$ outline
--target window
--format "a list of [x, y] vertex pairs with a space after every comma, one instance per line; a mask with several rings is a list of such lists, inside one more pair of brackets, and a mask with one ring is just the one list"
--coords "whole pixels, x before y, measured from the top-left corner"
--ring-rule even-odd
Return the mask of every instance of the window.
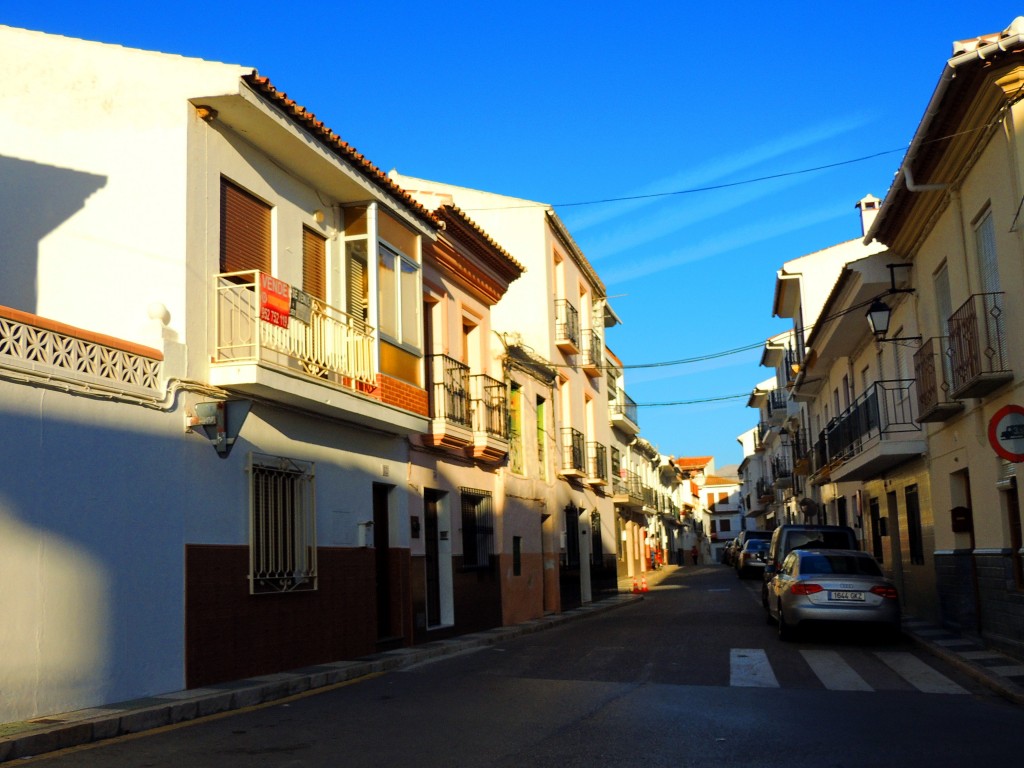
[[421, 293], [419, 267], [414, 261], [381, 242], [378, 254], [378, 321], [381, 334], [402, 346], [420, 348], [419, 320], [420, 298]]
[[519, 384], [512, 382], [510, 387], [509, 406], [509, 467], [511, 472], [520, 475], [524, 474], [524, 468], [522, 438], [522, 392]]
[[720, 522], [720, 532], [731, 532], [731, 521], [728, 519], [722, 519]]
[[491, 494], [486, 491], [460, 487], [461, 497], [462, 521], [463, 566], [469, 568], [481, 568], [490, 566], [490, 557], [493, 552], [493, 523]]
[[303, 227], [303, 276], [302, 291], [326, 304], [327, 299], [326, 290], [326, 277], [327, 273], [326, 256], [326, 239], [318, 233], [307, 227]]
[[538, 453], [539, 473], [540, 479], [547, 479], [547, 445], [546, 422], [546, 400], [542, 397], [538, 396], [536, 399], [536, 432]]
[[905, 487], [905, 497], [910, 560], [911, 564], [920, 565], [925, 564], [921, 519], [917, 484]]
[[256, 270], [269, 273], [271, 269], [271, 207], [251, 194], [226, 179], [221, 178], [220, 218], [220, 272], [227, 273]]
[[254, 594], [317, 589], [315, 518], [314, 497], [314, 464], [285, 458], [250, 454], [249, 468], [250, 482], [250, 591]]
[[984, 215], [977, 225], [975, 232], [981, 287], [982, 292], [989, 293], [1001, 291], [997, 260], [994, 219], [990, 209]]

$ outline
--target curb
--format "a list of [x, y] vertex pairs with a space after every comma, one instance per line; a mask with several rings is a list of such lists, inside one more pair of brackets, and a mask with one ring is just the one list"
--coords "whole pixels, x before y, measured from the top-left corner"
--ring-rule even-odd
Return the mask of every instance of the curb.
[[326, 664], [201, 688], [172, 692], [140, 699], [0, 725], [0, 762], [26, 758], [272, 702], [300, 694], [454, 655], [463, 651], [495, 645], [515, 637], [540, 631], [641, 601], [642, 595], [620, 593], [573, 610], [512, 626], [496, 628], [412, 647], [384, 652], [360, 659]]
[[[924, 650], [954, 667], [997, 694], [1017, 705], [1024, 706], [1024, 687], [1003, 675], [998, 674], [994, 669], [1020, 667], [1022, 662], [993, 650], [982, 644], [926, 623], [911, 619], [903, 623], [904, 635]], [[964, 653], [978, 654], [983, 652], [995, 666], [988, 666], [970, 658], [965, 658]], [[960, 646], [962, 650], [955, 650], [952, 646]], [[944, 644], [938, 643], [940, 637]], [[1018, 678], [1022, 675], [1013, 675]]]

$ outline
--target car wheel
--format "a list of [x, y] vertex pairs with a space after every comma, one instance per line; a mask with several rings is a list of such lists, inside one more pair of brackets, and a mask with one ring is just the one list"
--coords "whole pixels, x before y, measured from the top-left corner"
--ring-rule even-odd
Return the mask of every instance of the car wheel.
[[781, 604], [778, 607], [778, 635], [780, 640], [784, 642], [791, 641], [794, 637], [794, 628], [786, 623]]
[[764, 581], [762, 584], [762, 605], [765, 611], [769, 613], [768, 598], [768, 592], [767, 585]]

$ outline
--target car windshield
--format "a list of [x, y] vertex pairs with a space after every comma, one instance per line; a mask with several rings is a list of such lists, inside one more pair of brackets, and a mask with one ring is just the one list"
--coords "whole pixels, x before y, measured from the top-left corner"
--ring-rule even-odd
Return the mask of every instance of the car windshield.
[[873, 558], [860, 556], [821, 553], [807, 555], [802, 558], [800, 564], [800, 573], [818, 575], [828, 574], [849, 575], [883, 576], [877, 563]]
[[845, 532], [829, 531], [809, 531], [805, 533], [794, 533], [791, 540], [793, 549], [838, 548], [850, 548], [851, 541]]
[[753, 539], [755, 540], [750, 540], [745, 544], [744, 549], [748, 551], [767, 551], [769, 547], [769, 541], [760, 539]]

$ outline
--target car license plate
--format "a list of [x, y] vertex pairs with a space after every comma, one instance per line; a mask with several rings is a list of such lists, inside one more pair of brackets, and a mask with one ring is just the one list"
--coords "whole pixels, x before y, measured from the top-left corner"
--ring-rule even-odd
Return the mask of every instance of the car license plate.
[[836, 601], [847, 601], [862, 602], [865, 600], [863, 592], [855, 591], [830, 591], [828, 595], [829, 600]]

